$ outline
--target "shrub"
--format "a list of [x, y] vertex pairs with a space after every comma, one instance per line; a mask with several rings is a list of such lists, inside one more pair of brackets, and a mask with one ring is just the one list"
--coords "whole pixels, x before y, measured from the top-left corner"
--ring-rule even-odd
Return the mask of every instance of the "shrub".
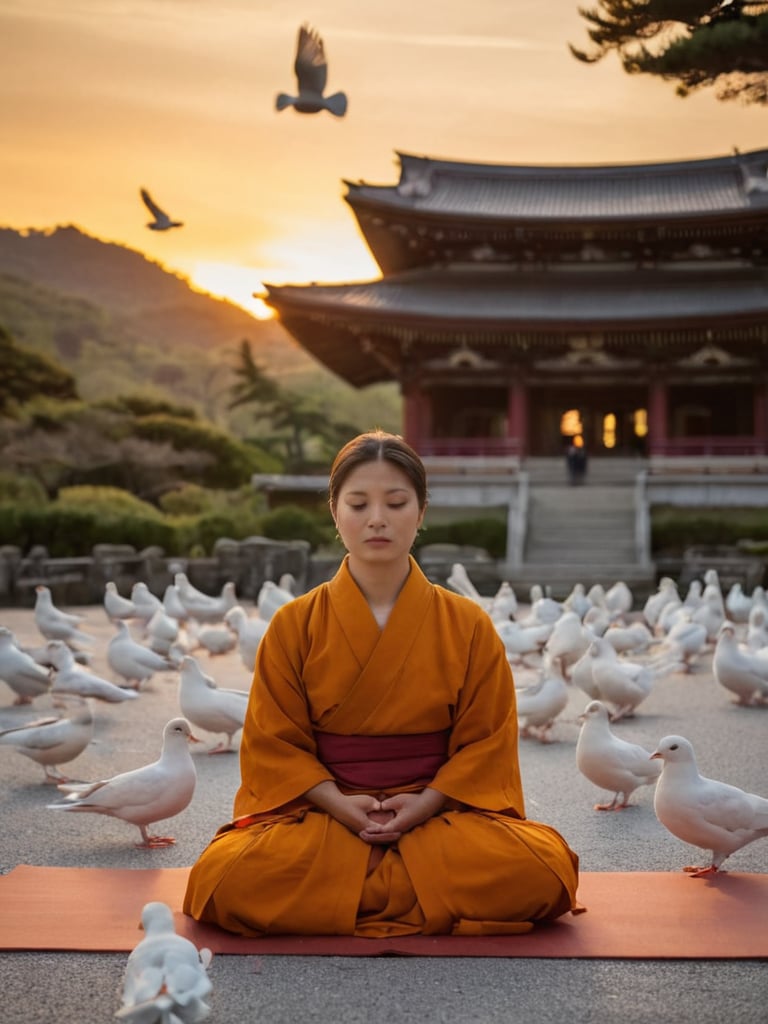
[[693, 546], [707, 546], [736, 545], [746, 540], [763, 541], [768, 540], [768, 514], [764, 509], [752, 507], [742, 508], [682, 508], [678, 506], [654, 506], [651, 511], [651, 546], [654, 554], [681, 554], [687, 548]]
[[80, 485], [60, 488], [57, 498], [58, 505], [93, 510], [106, 519], [119, 519], [127, 517], [134, 517], [161, 520], [163, 515], [158, 509], [126, 490], [111, 486]]
[[506, 554], [507, 534], [506, 522], [488, 518], [477, 518], [445, 523], [429, 524], [425, 532], [417, 537], [417, 547], [423, 544], [445, 543], [484, 548], [492, 558], [504, 558]]
[[31, 505], [45, 505], [48, 500], [45, 489], [39, 481], [29, 476], [8, 472], [0, 472], [0, 504]]
[[308, 541], [312, 550], [332, 540], [334, 531], [333, 524], [329, 524], [327, 511], [321, 516], [293, 505], [283, 505], [261, 517], [260, 530], [262, 535], [271, 539], [288, 541], [301, 539]]

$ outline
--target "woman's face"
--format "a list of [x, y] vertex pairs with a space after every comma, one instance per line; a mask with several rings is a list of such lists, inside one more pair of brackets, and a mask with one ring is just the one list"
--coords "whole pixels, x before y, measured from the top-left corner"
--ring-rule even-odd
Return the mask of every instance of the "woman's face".
[[424, 514], [424, 509], [420, 509], [415, 488], [404, 471], [387, 460], [375, 460], [360, 465], [350, 472], [339, 492], [336, 506], [333, 510], [338, 532], [353, 561], [370, 564], [384, 564], [400, 560], [406, 561]]

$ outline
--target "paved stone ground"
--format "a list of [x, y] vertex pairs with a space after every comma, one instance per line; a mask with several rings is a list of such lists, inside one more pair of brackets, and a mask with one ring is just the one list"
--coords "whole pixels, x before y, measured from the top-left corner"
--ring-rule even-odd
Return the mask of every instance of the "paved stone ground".
[[[750, 1024], [768, 1020], [768, 969], [760, 961], [711, 961], [537, 960], [216, 956], [211, 969], [213, 1020], [220, 1024], [248, 1021], [389, 1024], [396, 1022], [514, 1022], [617, 1022], [634, 1024], [664, 1020]], [[59, 795], [42, 781], [42, 768], [4, 746], [0, 751], [0, 797], [4, 827], [0, 841], [0, 871], [20, 864], [137, 868], [189, 866], [221, 822], [227, 820], [238, 779], [237, 755], [208, 756], [204, 749], [195, 749], [199, 783], [191, 805], [168, 825], [178, 841], [175, 847], [148, 852], [134, 849], [136, 828], [104, 816], [55, 814], [44, 807]], [[633, 807], [620, 813], [597, 813], [591, 808], [604, 795], [578, 773], [573, 756], [586, 695], [574, 689], [549, 745], [523, 740], [521, 754], [528, 815], [556, 826], [580, 855], [583, 871], [674, 871], [702, 856], [667, 833], [654, 817], [651, 790], [638, 791]], [[765, 761], [768, 709], [737, 708], [711, 675], [711, 654], [703, 657], [694, 674], [661, 678], [634, 718], [613, 727], [624, 737], [652, 748], [667, 733], [681, 733], [694, 742], [702, 773], [768, 796]], [[0, 1019], [7, 1024], [95, 1024], [113, 1019], [126, 955], [53, 953], [0, 953]], [[96, 704], [96, 739], [66, 770], [75, 777], [94, 780], [144, 764], [158, 756], [162, 725], [179, 712], [176, 674], [157, 675], [137, 700], [119, 705]], [[104, 651], [113, 631], [101, 607], [88, 607], [84, 629], [95, 637], [93, 671], [109, 677]], [[235, 652], [219, 658], [200, 657], [204, 668], [221, 685], [248, 688], [249, 677]], [[30, 610], [0, 609], [0, 623], [13, 629], [22, 645], [42, 642]], [[733, 871], [768, 872], [768, 839], [737, 852], [728, 863]], [[33, 707], [12, 707], [13, 692], [0, 681], [0, 728], [38, 715], [46, 702], [40, 698]], [[516, 670], [518, 686], [534, 679], [532, 670]], [[211, 746], [219, 737], [204, 736]]]

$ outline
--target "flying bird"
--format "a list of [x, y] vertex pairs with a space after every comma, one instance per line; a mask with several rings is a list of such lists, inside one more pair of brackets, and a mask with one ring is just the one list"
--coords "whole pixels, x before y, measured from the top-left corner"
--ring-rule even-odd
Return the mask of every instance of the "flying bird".
[[166, 231], [173, 228], [182, 227], [184, 222], [175, 221], [161, 208], [156, 204], [146, 189], [142, 188], [139, 192], [144, 203], [152, 215], [154, 219], [146, 225], [150, 230], [159, 231]]
[[312, 29], [307, 25], [302, 25], [299, 31], [294, 69], [298, 87], [298, 96], [293, 96], [280, 92], [276, 98], [276, 108], [279, 112], [292, 105], [298, 113], [313, 114], [326, 110], [338, 117], [343, 117], [347, 109], [347, 96], [342, 92], [338, 92], [328, 97], [324, 96], [327, 80], [328, 69], [323, 42], [317, 31]]
[[170, 846], [176, 842], [171, 836], [157, 836], [149, 832], [149, 826], [157, 822], [177, 815], [187, 807], [193, 796], [196, 783], [196, 770], [189, 748], [189, 742], [199, 742], [192, 732], [189, 723], [183, 718], [173, 718], [164, 726], [161, 756], [157, 761], [102, 781], [78, 784], [62, 783], [58, 788], [67, 795], [63, 802], [47, 805], [48, 809], [72, 812], [89, 812], [111, 816], [136, 825], [140, 830], [142, 841], [136, 848], [147, 849]]
[[114, 1017], [130, 1024], [149, 1024], [176, 1021], [186, 1024], [194, 1024], [209, 1017], [210, 1009], [205, 1000], [213, 987], [207, 973], [213, 955], [208, 948], [198, 949], [191, 941], [176, 933], [173, 912], [167, 904], [158, 901], [144, 904], [140, 920], [145, 935], [128, 956], [122, 982], [121, 1006]]
[[610, 729], [610, 714], [605, 704], [598, 700], [593, 700], [588, 704], [580, 717], [582, 724], [576, 747], [576, 763], [579, 770], [586, 778], [597, 786], [614, 794], [610, 803], [594, 804], [594, 810], [620, 810], [629, 806], [631, 794], [641, 786], [654, 784], [660, 775], [661, 767], [657, 761], [651, 759], [649, 751], [637, 744], [626, 741], [616, 736]]
[[711, 852], [711, 863], [705, 867], [688, 866], [683, 869], [694, 877], [717, 872], [728, 856], [757, 839], [768, 836], [768, 799], [723, 782], [702, 777], [699, 773], [692, 743], [682, 736], [671, 735], [663, 738], [651, 757], [662, 759], [662, 771], [654, 796], [654, 807], [657, 818], [666, 829], [683, 842]]

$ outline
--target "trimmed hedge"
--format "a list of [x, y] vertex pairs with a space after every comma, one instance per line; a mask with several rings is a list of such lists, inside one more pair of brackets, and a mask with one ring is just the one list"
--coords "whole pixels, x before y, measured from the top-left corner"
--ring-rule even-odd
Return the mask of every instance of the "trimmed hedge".
[[768, 511], [762, 508], [751, 507], [741, 508], [682, 508], [678, 506], [654, 506], [651, 511], [651, 546], [654, 554], [681, 554], [687, 547], [734, 545], [750, 540], [757, 541], [768, 541]]

